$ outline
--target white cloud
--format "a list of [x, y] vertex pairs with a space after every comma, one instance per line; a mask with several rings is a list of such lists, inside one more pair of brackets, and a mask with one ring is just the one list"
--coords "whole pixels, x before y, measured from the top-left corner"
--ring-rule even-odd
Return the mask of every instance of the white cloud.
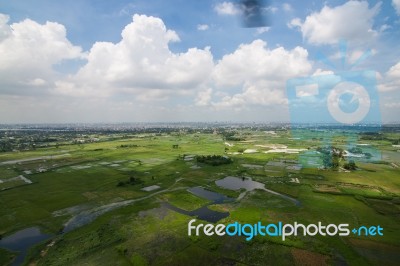
[[209, 25], [205, 24], [199, 24], [198, 26], [197, 24], [197, 29], [200, 31], [205, 31], [209, 29]]
[[392, 0], [392, 4], [395, 9], [397, 14], [400, 15], [400, 0]]
[[212, 94], [212, 90], [211, 88], [207, 88], [206, 90], [199, 91], [199, 92], [195, 100], [195, 105], [200, 106], [205, 106], [209, 105], [211, 98]]
[[306, 97], [311, 96], [318, 95], [319, 89], [318, 84], [315, 83], [313, 84], [306, 85], [296, 86], [295, 91], [296, 89], [296, 97]]
[[390, 108], [400, 108], [400, 102], [385, 102], [384, 105], [385, 107]]
[[12, 33], [11, 28], [8, 24], [9, 18], [9, 16], [0, 13], [0, 41], [1, 41], [6, 38]]
[[117, 93], [129, 94], [133, 97], [140, 100], [159, 99], [167, 99], [168, 95], [179, 94], [183, 95], [189, 90], [201, 89], [207, 80], [214, 66], [212, 55], [208, 47], [204, 49], [190, 48], [186, 53], [174, 53], [168, 48], [169, 43], [179, 41], [179, 37], [174, 31], [168, 30], [161, 19], [143, 15], [134, 15], [131, 23], [126, 26], [122, 32], [122, 39], [119, 43], [103, 42], [96, 42], [88, 53], [88, 62], [79, 70], [77, 74], [57, 83], [57, 92], [68, 94], [81, 94], [101, 96], [105, 97]]
[[334, 72], [330, 70], [323, 70], [319, 68], [317, 69], [316, 69], [314, 73], [313, 72], [312, 76], [327, 75], [334, 75]]
[[258, 27], [256, 30], [256, 34], [259, 35], [269, 31], [270, 29], [270, 27]]
[[283, 2], [282, 7], [285, 12], [289, 12], [293, 11], [293, 10], [292, 6], [288, 3], [284, 3]]
[[391, 27], [391, 26], [387, 24], [383, 24], [379, 29], [379, 32], [383, 32], [393, 27]]
[[223, 15], [235, 15], [240, 13], [240, 9], [234, 3], [225, 1], [221, 3], [219, 3], [216, 5], [215, 5], [214, 9], [218, 14]]
[[302, 23], [300, 19], [301, 18], [296, 18], [292, 19], [288, 24], [287, 22], [287, 26], [291, 29], [293, 29], [297, 27], [301, 28], [302, 27]]
[[276, 13], [278, 10], [278, 8], [276, 7], [270, 6], [268, 6], [264, 8], [264, 10], [272, 13]]
[[[347, 59], [350, 64], [353, 64], [360, 60], [365, 60], [364, 56], [368, 56], [367, 51], [358, 50], [354, 50], [349, 54]], [[371, 51], [370, 49], [370, 55], [373, 56], [377, 54], [377, 50], [376, 49], [372, 49]]]
[[52, 67], [64, 60], [81, 58], [85, 57], [80, 47], [72, 45], [66, 37], [66, 30], [64, 26], [60, 24], [52, 22], [47, 22], [43, 25], [29, 19], [8, 25], [9, 17], [0, 13], [0, 72], [2, 77], [0, 83], [1, 91], [11, 94], [17, 94], [21, 92], [22, 88], [31, 87], [40, 87], [51, 83], [54, 79], [56, 74]]
[[376, 37], [378, 32], [372, 28], [373, 26], [374, 17], [379, 13], [381, 3], [377, 4], [373, 7], [369, 9], [368, 2], [362, 1], [349, 1], [342, 5], [335, 7], [324, 6], [320, 12], [316, 12], [306, 17], [304, 22], [297, 18], [291, 21], [288, 26], [292, 28], [298, 27], [300, 30], [303, 36], [308, 42], [316, 45], [337, 43], [340, 39], [344, 39], [348, 41], [363, 42], [369, 41]]
[[122, 7], [118, 13], [118, 16], [128, 16], [128, 15], [130, 16], [133, 12], [133, 10], [137, 7], [132, 3], [130, 3]]
[[400, 62], [399, 62], [393, 66], [382, 76], [378, 76], [378, 80], [380, 84], [378, 87], [379, 91], [386, 92], [399, 90], [400, 88]]
[[282, 47], [271, 49], [267, 48], [267, 44], [261, 40], [256, 40], [249, 44], [243, 44], [239, 46], [237, 50], [230, 54], [224, 56], [217, 64], [213, 75], [213, 79], [217, 88], [222, 89], [227, 89], [238, 88], [242, 91], [233, 95], [223, 97], [220, 102], [213, 103], [217, 107], [242, 107], [248, 104], [253, 105], [260, 105], [283, 104], [287, 102], [284, 91], [287, 79], [303, 75], [309, 74], [311, 70], [311, 64], [308, 60], [308, 53], [303, 47], [297, 47], [291, 50], [286, 50]]
[[362, 63], [366, 61], [366, 59], [370, 59], [371, 56], [374, 56], [379, 52], [375, 49], [365, 50], [355, 49], [351, 51], [347, 51], [346, 55], [338, 51], [328, 58], [335, 60], [340, 60], [344, 59], [342, 58], [344, 55], [345, 63], [348, 64]]
[[214, 102], [213, 104], [217, 109], [224, 108], [233, 108], [240, 109], [248, 107], [252, 105], [263, 105], [263, 106], [287, 104], [287, 100], [285, 96], [284, 90], [281, 88], [276, 89], [270, 88], [268, 82], [258, 82], [255, 84], [246, 84], [243, 88], [243, 92], [235, 94], [231, 96], [226, 96], [218, 102]]
[[28, 82], [28, 85], [35, 86], [41, 86], [46, 85], [47, 82], [45, 80], [38, 78], [31, 80]]

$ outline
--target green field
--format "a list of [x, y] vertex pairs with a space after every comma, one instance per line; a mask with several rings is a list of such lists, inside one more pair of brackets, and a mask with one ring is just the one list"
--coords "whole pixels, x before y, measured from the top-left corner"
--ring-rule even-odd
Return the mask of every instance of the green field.
[[[333, 265], [345, 262], [351, 265], [399, 265], [400, 258], [400, 152], [393, 148], [390, 142], [378, 140], [368, 142], [384, 153], [382, 160], [375, 162], [357, 162], [357, 170], [310, 168], [296, 168], [299, 153], [269, 152], [277, 145], [284, 145], [288, 149], [311, 149], [320, 143], [291, 138], [290, 131], [280, 130], [273, 134], [251, 129], [237, 130], [238, 140], [226, 140], [223, 135], [210, 133], [138, 134], [107, 141], [106, 135], [100, 137], [100, 142], [46, 147], [30, 151], [0, 153], [0, 234], [3, 238], [19, 230], [37, 225], [45, 232], [53, 234], [53, 238], [32, 248], [25, 262], [35, 265], [258, 265], [277, 265], [273, 262], [278, 259], [282, 265]], [[214, 182], [227, 176], [246, 176], [264, 184], [266, 188], [297, 199], [302, 203], [297, 206], [281, 197], [261, 190], [250, 191], [240, 200], [208, 206], [214, 210], [229, 212], [229, 216], [219, 222], [227, 224], [231, 222], [254, 223], [300, 222], [306, 224], [321, 222], [328, 224], [350, 223], [350, 227], [381, 225], [384, 229], [384, 236], [306, 236], [290, 237], [284, 242], [280, 238], [256, 236], [252, 241], [246, 241], [245, 237], [187, 236], [187, 224], [192, 218], [161, 206], [164, 201], [186, 211], [192, 211], [212, 202], [189, 193], [186, 189], [199, 186], [235, 199], [242, 191], [234, 191], [218, 187]], [[132, 202], [104, 213], [92, 222], [64, 234], [57, 234], [71, 218], [81, 210], [91, 210], [113, 203], [117, 204], [127, 200]], [[215, 166], [197, 162], [195, 155], [223, 155], [232, 159], [232, 163]], [[8, 265], [13, 260], [13, 254], [0, 248], [0, 264]], [[344, 139], [335, 138], [333, 145], [344, 149]], [[20, 180], [8, 180], [21, 175], [33, 183]], [[387, 133], [389, 138], [400, 138], [400, 133]], [[151, 192], [142, 189], [154, 185], [160, 187]], [[340, 166], [344, 164], [345, 159], [341, 157]]]

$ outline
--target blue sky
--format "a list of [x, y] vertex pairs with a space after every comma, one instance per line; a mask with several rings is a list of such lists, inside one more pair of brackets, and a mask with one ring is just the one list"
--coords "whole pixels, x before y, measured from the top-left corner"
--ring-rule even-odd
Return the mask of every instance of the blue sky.
[[[400, 30], [400, 1], [266, 1], [263, 11], [269, 22], [268, 28], [244, 28], [239, 1], [202, 0], [198, 1], [168, 0], [140, 1], [111, 1], [89, 0], [72, 1], [42, 0], [0, 0], [0, 60], [4, 62], [0, 68], [0, 121], [5, 123], [36, 122], [120, 122], [151, 121], [291, 121], [286, 86], [288, 79], [321, 75], [334, 75], [340, 72], [371, 70], [376, 71], [376, 88], [379, 92], [378, 103], [383, 122], [399, 121], [397, 115], [400, 110]], [[340, 65], [339, 41], [346, 41], [348, 65], [334, 69], [319, 60], [322, 54], [330, 61]], [[372, 54], [353, 69], [348, 66], [367, 50]], [[321, 105], [310, 106], [310, 113], [314, 116], [313, 120], [324, 122], [325, 118], [316, 114]]]

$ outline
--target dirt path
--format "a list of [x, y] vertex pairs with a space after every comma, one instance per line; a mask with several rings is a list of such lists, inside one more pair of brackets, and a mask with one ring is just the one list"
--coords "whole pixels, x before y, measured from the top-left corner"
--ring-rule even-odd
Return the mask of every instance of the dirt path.
[[63, 154], [59, 155], [55, 155], [43, 156], [31, 158], [26, 159], [12, 160], [8, 161], [0, 162], [0, 166], [3, 165], [7, 165], [19, 163], [26, 162], [34, 161], [39, 160], [45, 160], [54, 159], [66, 156], [70, 156], [70, 154]]

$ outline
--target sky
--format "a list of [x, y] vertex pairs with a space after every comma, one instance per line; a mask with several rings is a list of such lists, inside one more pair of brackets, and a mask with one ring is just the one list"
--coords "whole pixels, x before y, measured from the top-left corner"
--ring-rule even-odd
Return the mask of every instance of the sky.
[[243, 10], [240, 1], [202, 0], [153, 0], [149, 1], [121, 0], [112, 1], [94, 0], [67, 1], [55, 0], [0, 0], [0, 123], [54, 123], [143, 122], [216, 122], [301, 122], [299, 117], [307, 117], [316, 122], [328, 122], [328, 116], [341, 123], [353, 123], [371, 120], [384, 123], [400, 122], [400, 0], [376, 1], [264, 1], [260, 10], [266, 23], [261, 27], [245, 28]]

